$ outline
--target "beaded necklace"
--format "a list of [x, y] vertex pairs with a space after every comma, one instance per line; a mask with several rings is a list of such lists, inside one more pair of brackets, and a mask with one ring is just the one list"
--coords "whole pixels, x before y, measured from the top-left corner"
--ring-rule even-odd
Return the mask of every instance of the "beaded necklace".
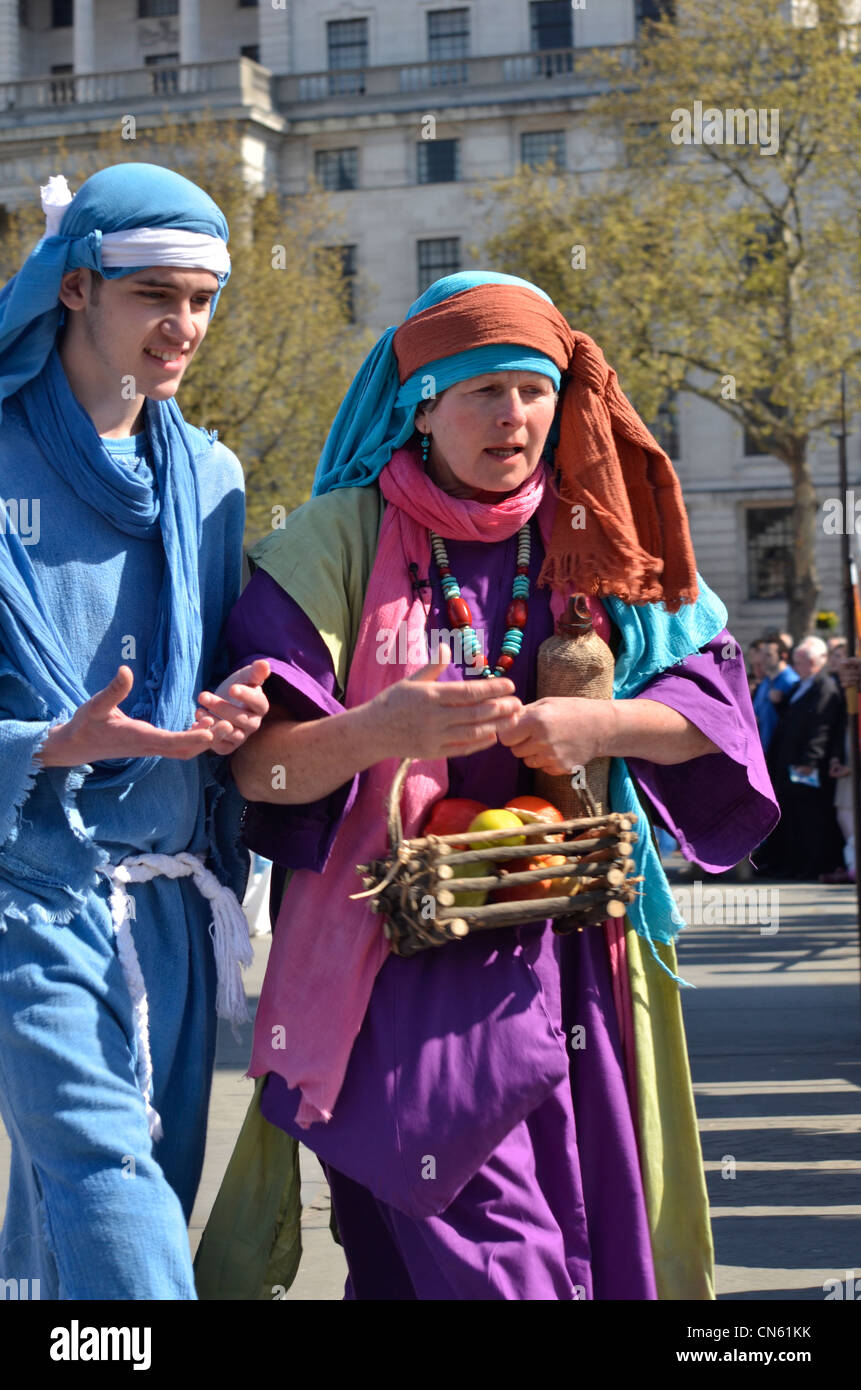
[[462, 597], [458, 583], [451, 570], [444, 541], [431, 530], [430, 537], [433, 556], [441, 577], [443, 593], [451, 626], [462, 633], [463, 661], [487, 677], [505, 675], [513, 665], [521, 647], [528, 614], [529, 568], [531, 549], [530, 529], [528, 522], [518, 531], [516, 571], [512, 586], [512, 598], [506, 613], [506, 629], [496, 666], [491, 668], [483, 652], [472, 624], [472, 616], [468, 605]]

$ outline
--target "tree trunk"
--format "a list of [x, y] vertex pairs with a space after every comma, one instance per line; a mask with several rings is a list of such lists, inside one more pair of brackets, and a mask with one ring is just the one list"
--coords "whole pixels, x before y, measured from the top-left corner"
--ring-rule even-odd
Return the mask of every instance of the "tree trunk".
[[784, 460], [790, 469], [793, 484], [792, 545], [788, 600], [787, 626], [795, 644], [814, 631], [820, 592], [816, 563], [816, 544], [818, 505], [807, 454], [808, 441], [806, 437], [794, 439], [790, 456]]

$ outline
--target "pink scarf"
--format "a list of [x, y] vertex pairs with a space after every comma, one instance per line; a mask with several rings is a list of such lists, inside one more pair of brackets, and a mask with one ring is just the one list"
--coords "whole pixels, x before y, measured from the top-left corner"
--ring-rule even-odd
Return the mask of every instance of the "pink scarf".
[[[368, 899], [350, 900], [361, 887], [355, 865], [384, 857], [388, 849], [384, 807], [399, 760], [391, 758], [368, 769], [351, 811], [340, 828], [323, 874], [303, 869], [293, 874], [280, 911], [256, 1019], [249, 1076], [275, 1071], [303, 1094], [296, 1120], [303, 1129], [316, 1121], [329, 1120], [343, 1081], [353, 1044], [362, 1024], [376, 976], [390, 950]], [[354, 708], [428, 663], [408, 659], [424, 647], [429, 599], [413, 594], [408, 566], [414, 561], [421, 575], [427, 575], [431, 557], [429, 528], [447, 539], [493, 542], [508, 539], [537, 511], [540, 529], [547, 545], [557, 504], [546, 467], [542, 466], [510, 497], [492, 504], [453, 498], [434, 485], [409, 447], [397, 451], [380, 476], [380, 488], [387, 501], [346, 690], [345, 707]], [[400, 800], [404, 835], [417, 834], [432, 803], [448, 789], [446, 760], [413, 762]], [[378, 661], [378, 632], [382, 629], [395, 633], [407, 623], [406, 664]], [[596, 630], [606, 638], [610, 627], [602, 606], [595, 601]], [[553, 593], [550, 608], [559, 617], [564, 607], [564, 595]]]

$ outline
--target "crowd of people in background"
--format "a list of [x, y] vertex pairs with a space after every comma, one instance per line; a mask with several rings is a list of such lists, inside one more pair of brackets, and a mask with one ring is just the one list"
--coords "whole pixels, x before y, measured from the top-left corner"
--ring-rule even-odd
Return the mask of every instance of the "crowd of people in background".
[[789, 633], [769, 632], [751, 644], [748, 654], [749, 681], [759, 732], [782, 815], [779, 824], [753, 856], [756, 869], [761, 876], [833, 883], [855, 881], [855, 868], [844, 684], [857, 675], [855, 659], [848, 659], [846, 638], [835, 636], [826, 641], [811, 635], [793, 647]]

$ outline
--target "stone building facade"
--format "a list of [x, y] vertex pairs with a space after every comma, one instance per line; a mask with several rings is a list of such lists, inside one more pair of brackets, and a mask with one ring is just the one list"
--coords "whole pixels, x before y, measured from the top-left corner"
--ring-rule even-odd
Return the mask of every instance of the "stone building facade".
[[[44, 154], [61, 136], [69, 149], [88, 149], [132, 113], [141, 130], [167, 107], [179, 115], [207, 110], [219, 118], [241, 122], [248, 183], [293, 193], [306, 191], [313, 175], [327, 191], [343, 220], [344, 269], [355, 281], [357, 312], [375, 330], [397, 321], [426, 283], [451, 270], [470, 267], [487, 228], [478, 195], [488, 180], [512, 173], [520, 162], [556, 161], [561, 170], [599, 168], [607, 153], [595, 147], [582, 116], [591, 96], [581, 67], [584, 48], [634, 43], [639, 24], [663, 6], [660, 0], [379, 0], [259, 0], [0, 0], [0, 204], [9, 207], [33, 196], [33, 178], [56, 172]], [[783, 586], [790, 491], [788, 471], [773, 458], [747, 453], [742, 431], [724, 412], [685, 394], [660, 426], [685, 488], [700, 570], [727, 602], [733, 628], [743, 642], [787, 620]], [[839, 540], [819, 530], [820, 607], [839, 611]], [[835, 441], [821, 440], [813, 464], [821, 502], [837, 494]], [[850, 442], [850, 481], [861, 499], [861, 459], [856, 435]]]

